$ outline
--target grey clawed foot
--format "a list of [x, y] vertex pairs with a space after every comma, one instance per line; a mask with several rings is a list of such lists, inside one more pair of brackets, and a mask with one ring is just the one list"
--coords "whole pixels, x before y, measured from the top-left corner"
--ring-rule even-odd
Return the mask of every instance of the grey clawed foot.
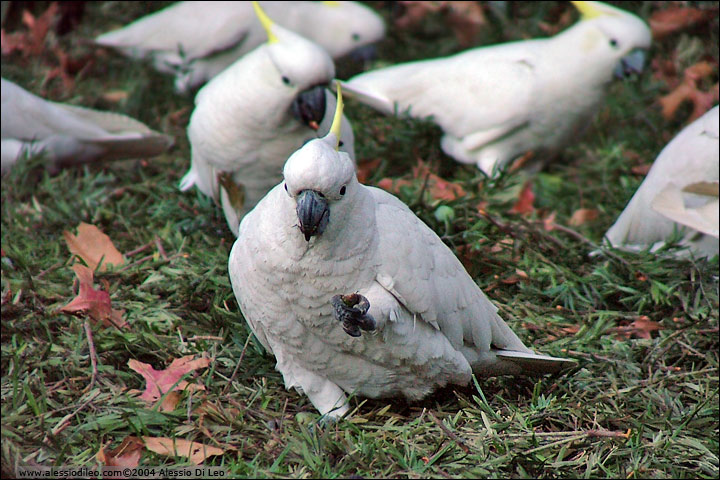
[[375, 319], [367, 312], [370, 307], [369, 301], [362, 295], [356, 293], [347, 295], [336, 295], [331, 299], [331, 303], [334, 309], [335, 318], [343, 324], [343, 328], [346, 333], [353, 337], [359, 337], [361, 334], [361, 330], [370, 331], [375, 330], [377, 325]]

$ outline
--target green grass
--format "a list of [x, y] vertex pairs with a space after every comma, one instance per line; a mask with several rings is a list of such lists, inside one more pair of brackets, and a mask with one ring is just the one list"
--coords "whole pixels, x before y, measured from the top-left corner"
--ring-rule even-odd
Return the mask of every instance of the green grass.
[[[399, 196], [455, 250], [466, 255], [470, 272], [525, 343], [545, 353], [578, 359], [578, 367], [564, 375], [534, 379], [509, 377], [480, 379], [468, 386], [443, 389], [419, 403], [352, 399], [356, 409], [349, 419], [330, 426], [315, 426], [316, 412], [305, 396], [286, 390], [272, 359], [251, 335], [232, 294], [226, 265], [233, 238], [215, 204], [194, 191], [182, 194], [176, 185], [190, 163], [185, 131], [193, 100], [173, 93], [171, 79], [110, 52], [100, 54], [78, 39], [90, 37], [158, 8], [154, 3], [90, 2], [79, 29], [58, 41], [70, 54], [96, 53], [94, 62], [80, 74], [72, 91], [65, 92], [56, 78], [43, 87], [42, 78], [55, 60], [50, 50], [38, 58], [3, 56], [2, 75], [54, 100], [127, 113], [176, 138], [175, 148], [159, 158], [69, 169], [50, 177], [34, 162], [18, 167], [2, 180], [2, 471], [10, 476], [17, 465], [97, 466], [95, 455], [102, 445], [116, 447], [127, 435], [170, 436], [225, 447], [227, 452], [206, 462], [243, 477], [518, 477], [709, 478], [718, 476], [718, 260], [682, 260], [616, 251], [588, 258], [643, 178], [631, 173], [631, 166], [651, 162], [683, 124], [688, 106], [672, 121], [663, 120], [655, 100], [668, 90], [649, 70], [638, 79], [613, 85], [606, 104], [584, 137], [534, 180], [537, 213], [525, 218], [508, 213], [523, 181], [518, 175], [489, 181], [473, 168], [456, 164], [439, 150], [440, 130], [426, 122], [382, 117], [350, 100], [345, 111], [354, 124], [359, 161], [382, 159], [369, 181], [405, 176], [421, 157], [445, 178], [460, 183], [469, 195], [451, 202], [434, 201], [421, 192], [422, 181], [401, 189]], [[99, 376], [92, 388], [89, 349], [82, 320], [57, 311], [74, 297], [72, 260], [61, 231], [72, 230], [82, 221], [98, 225], [124, 253], [147, 248], [127, 258], [127, 267], [96, 275], [97, 286], [107, 281], [114, 308], [126, 309], [127, 331], [93, 326]], [[195, 353], [209, 355], [215, 361], [190, 381], [205, 384], [206, 392], [186, 393], [173, 413], [154, 412], [127, 392], [144, 387], [142, 378], [126, 366], [130, 358], [164, 369], [173, 358]], [[451, 53], [460, 49], [438, 13], [410, 31], [393, 31], [380, 46], [380, 64]], [[702, 59], [718, 64], [718, 16], [711, 23], [656, 41], [650, 57], [667, 58], [676, 51], [682, 68]], [[555, 22], [567, 5], [513, 2], [512, 23], [505, 28], [494, 16], [480, 40], [489, 43], [544, 35], [537, 22]], [[555, 210], [557, 223], [564, 226], [577, 208], [599, 209], [599, 218], [575, 228], [577, 233], [544, 230], [540, 218]], [[643, 314], [663, 327], [648, 339], [619, 337], [611, 329], [628, 324]], [[183, 464], [183, 460], [145, 453], [141, 465]], [[447, 225], [433, 216], [439, 205], [449, 205], [456, 215]], [[127, 100], [110, 104], [101, 94], [114, 90], [128, 91]], [[627, 6], [647, 18], [657, 5], [635, 3]], [[204, 417], [187, 413], [205, 401], [216, 407]], [[347, 61], [337, 67], [341, 79], [358, 70]], [[528, 274], [528, 281], [512, 279], [518, 269]], [[476, 213], [481, 201], [492, 220]]]

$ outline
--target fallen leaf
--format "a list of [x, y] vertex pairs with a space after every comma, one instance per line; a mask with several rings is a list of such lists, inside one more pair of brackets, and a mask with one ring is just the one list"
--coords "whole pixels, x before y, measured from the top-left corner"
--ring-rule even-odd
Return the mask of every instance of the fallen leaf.
[[575, 211], [568, 222], [570, 226], [579, 226], [584, 224], [597, 218], [599, 214], [598, 210], [581, 208]]
[[654, 12], [650, 17], [649, 22], [653, 38], [656, 40], [712, 19], [717, 13], [717, 9], [702, 10], [691, 7], [672, 7], [667, 9]]
[[416, 185], [420, 188], [425, 184], [425, 190], [432, 199], [450, 201], [460, 198], [466, 195], [465, 190], [458, 184], [443, 179], [431, 171], [429, 166], [419, 159], [418, 162], [412, 169], [412, 180], [384, 178], [378, 182], [377, 186], [392, 193], [398, 194], [401, 186]]
[[525, 215], [532, 213], [535, 210], [533, 204], [535, 199], [535, 195], [532, 190], [532, 181], [526, 181], [518, 197], [518, 199], [514, 206], [507, 212], [516, 214]]
[[105, 466], [112, 467], [117, 467], [134, 468], [138, 466], [144, 447], [144, 443], [137, 437], [127, 436], [118, 447], [105, 453], [105, 446], [101, 447], [96, 455], [96, 459]]
[[439, 12], [443, 7], [445, 2], [437, 1], [398, 1], [399, 4], [404, 7], [404, 13], [394, 21], [395, 25], [399, 28], [408, 28], [417, 24], [429, 13]]
[[677, 110], [684, 102], [688, 101], [693, 104], [693, 111], [687, 121], [692, 121], [700, 117], [711, 108], [718, 101], [719, 95], [719, 89], [717, 83], [711, 87], [706, 91], [701, 90], [698, 85], [699, 81], [712, 75], [716, 68], [712, 64], [703, 61], [697, 63], [686, 69], [683, 74], [683, 82], [672, 91], [658, 100], [662, 108], [662, 113], [663, 117], [669, 120], [675, 116]]
[[127, 322], [123, 319], [124, 310], [112, 310], [110, 296], [107, 291], [97, 290], [93, 289], [93, 271], [89, 268], [79, 264], [76, 264], [71, 267], [75, 272], [79, 282], [79, 293], [72, 301], [60, 309], [61, 312], [79, 316], [87, 315], [96, 322], [101, 322], [105, 327], [114, 326], [118, 328], [123, 328], [127, 326]]
[[448, 24], [455, 35], [461, 47], [466, 48], [474, 44], [476, 39], [477, 35], [487, 23], [487, 19], [480, 3], [475, 1], [446, 1]]
[[78, 235], [76, 236], [66, 230], [62, 233], [68, 245], [70, 252], [82, 258], [85, 262], [92, 270], [96, 270], [102, 259], [101, 271], [105, 271], [108, 264], [116, 266], [122, 265], [124, 261], [122, 254], [118, 251], [109, 237], [93, 225], [81, 222], [78, 228]]
[[648, 164], [644, 164], [633, 166], [631, 169], [631, 173], [641, 176], [646, 176], [652, 166], [652, 163], [646, 163]]
[[376, 158], [376, 159], [358, 163], [357, 168], [357, 178], [359, 183], [365, 184], [367, 183], [373, 172], [377, 169], [381, 162], [381, 158]]
[[626, 326], [615, 327], [608, 330], [609, 332], [616, 333], [618, 337], [628, 339], [633, 337], [647, 339], [651, 338], [651, 332], [659, 330], [663, 328], [660, 324], [649, 319], [649, 317], [643, 315], [638, 317], [635, 321]]
[[187, 390], [191, 391], [204, 390], [204, 386], [196, 384], [191, 384], [184, 380], [178, 381], [186, 374], [197, 369], [206, 368], [210, 363], [210, 358], [203, 358], [193, 359], [195, 355], [189, 355], [174, 360], [167, 369], [158, 371], [154, 369], [151, 365], [132, 359], [128, 360], [128, 366], [133, 370], [143, 376], [146, 381], [146, 389], [139, 398], [149, 403], [152, 403], [160, 399], [163, 394], [169, 391], [180, 391]]
[[147, 449], [161, 455], [172, 456], [180, 456], [187, 457], [191, 463], [198, 465], [204, 462], [207, 457], [224, 454], [224, 450], [220, 448], [186, 440], [163, 437], [151, 437], [143, 436], [142, 438]]
[[549, 232], [555, 230], [555, 226], [556, 212], [554, 211], [548, 215], [543, 218], [542, 217], [542, 222], [544, 230]]
[[43, 52], [45, 45], [45, 40], [48, 32], [58, 12], [58, 6], [57, 2], [53, 2], [49, 6], [46, 11], [36, 18], [28, 10], [24, 10], [22, 14], [22, 21], [29, 30], [26, 32], [16, 32], [9, 34], [2, 32], [2, 54], [8, 54], [15, 50], [21, 51], [24, 56], [38, 56]]
[[119, 90], [113, 90], [105, 92], [101, 97], [106, 101], [113, 103], [118, 103], [128, 99], [129, 95], [127, 91]]

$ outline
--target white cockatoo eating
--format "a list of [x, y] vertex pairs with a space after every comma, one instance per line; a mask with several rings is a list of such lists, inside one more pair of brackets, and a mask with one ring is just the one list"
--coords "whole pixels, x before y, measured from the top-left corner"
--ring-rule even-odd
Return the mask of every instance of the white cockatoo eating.
[[64, 167], [102, 160], [108, 160], [151, 157], [161, 154], [173, 144], [172, 138], [152, 130], [141, 122], [121, 114], [94, 110], [62, 103], [51, 102], [29, 92], [4, 77], [1, 81], [1, 120], [0, 133], [2, 145], [2, 174], [6, 173], [20, 159], [26, 156], [44, 155], [50, 172]]
[[[181, 92], [202, 84], [218, 74], [241, 57], [266, 41], [266, 35], [256, 19], [250, 2], [206, 1], [183, 1], [139, 19], [123, 28], [100, 35], [94, 40], [100, 45], [117, 48], [129, 56], [139, 58], [151, 57], [156, 69], [176, 75], [176, 89]], [[349, 1], [275, 1], [261, 3], [263, 8], [274, 21], [323, 47], [334, 59], [370, 46], [385, 36], [385, 25], [383, 19], [371, 9], [357, 2]]]
[[417, 401], [445, 384], [468, 384], [472, 374], [487, 375], [553, 372], [573, 363], [567, 360], [536, 354], [521, 342], [442, 240], [397, 198], [383, 190], [362, 185], [357, 180], [353, 162], [346, 153], [337, 150], [340, 128], [342, 99], [338, 85], [338, 109], [329, 135], [310, 141], [290, 157], [284, 167], [284, 181], [271, 190], [243, 220], [229, 259], [229, 274], [241, 311], [259, 341], [275, 356], [287, 388], [294, 387], [304, 392], [320, 413], [331, 418], [344, 415], [349, 410], [346, 393], [374, 398], [400, 396]]
[[[258, 17], [256, 21], [266, 29], [267, 42], [246, 55], [210, 81], [198, 92], [188, 130], [193, 165], [181, 182], [181, 189], [186, 190], [194, 186], [221, 204], [230, 229], [237, 235], [239, 221], [282, 177], [282, 170], [285, 160], [306, 141], [328, 133], [335, 106], [335, 97], [327, 87], [335, 75], [334, 62], [323, 48], [274, 23], [254, 1]], [[354, 158], [352, 129], [348, 121], [343, 128], [342, 148]]]
[[719, 108], [716, 106], [682, 130], [660, 153], [640, 186], [624, 210], [605, 236], [610, 245], [636, 250], [648, 248], [657, 249], [678, 230], [683, 234], [680, 244], [688, 246], [680, 254], [692, 253], [696, 256], [714, 256], [718, 254], [719, 246], [718, 218], [719, 212], [718, 190], [720, 155]]
[[646, 23], [634, 15], [603, 2], [573, 2], [582, 15], [575, 25], [552, 37], [475, 48], [448, 57], [404, 63], [359, 74], [341, 85], [348, 95], [352, 96], [385, 114], [406, 114], [418, 118], [431, 117], [444, 130], [441, 146], [445, 153], [462, 163], [475, 164], [488, 175], [529, 151], [553, 154], [578, 136], [601, 105], [613, 76], [641, 70], [644, 59], [642, 49], [650, 47], [651, 33]]

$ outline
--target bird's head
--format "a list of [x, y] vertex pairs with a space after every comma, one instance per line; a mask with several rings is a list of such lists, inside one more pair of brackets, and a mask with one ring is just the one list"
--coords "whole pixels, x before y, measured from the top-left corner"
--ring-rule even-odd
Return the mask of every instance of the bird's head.
[[320, 45], [327, 50], [331, 57], [336, 59], [347, 54], [354, 56], [359, 55], [365, 57], [373, 51], [373, 44], [385, 36], [385, 24], [381, 16], [376, 13], [370, 8], [358, 2], [341, 1], [312, 2], [313, 9], [308, 12], [318, 19], [322, 19], [323, 28], [307, 31], [307, 37]]
[[341, 89], [338, 84], [337, 92], [338, 96], [336, 111], [330, 132], [324, 137], [311, 140], [289, 157], [284, 168], [284, 187], [287, 193], [295, 202], [299, 228], [307, 241], [313, 236], [320, 235], [324, 232], [330, 220], [331, 211], [343, 210], [342, 206], [350, 202], [358, 187], [354, 165], [347, 153], [338, 150], [343, 106]]
[[607, 59], [616, 76], [623, 77], [632, 73], [640, 73], [643, 69], [645, 57], [644, 50], [650, 49], [651, 41], [651, 31], [647, 24], [637, 16], [618, 8], [601, 2], [591, 1], [572, 1], [573, 5], [577, 8], [581, 15], [581, 21], [575, 26], [583, 33], [578, 45], [585, 55], [591, 56], [594, 62], [600, 64], [602, 59]]
[[276, 85], [277, 89], [288, 89], [294, 99], [291, 110], [298, 120], [313, 129], [317, 129], [325, 113], [325, 91], [335, 74], [335, 67], [332, 59], [324, 49], [311, 41], [273, 22], [265, 13], [257, 2], [253, 2], [256, 15], [267, 33], [268, 40], [265, 46], [270, 59], [276, 70], [275, 74], [266, 80]]

